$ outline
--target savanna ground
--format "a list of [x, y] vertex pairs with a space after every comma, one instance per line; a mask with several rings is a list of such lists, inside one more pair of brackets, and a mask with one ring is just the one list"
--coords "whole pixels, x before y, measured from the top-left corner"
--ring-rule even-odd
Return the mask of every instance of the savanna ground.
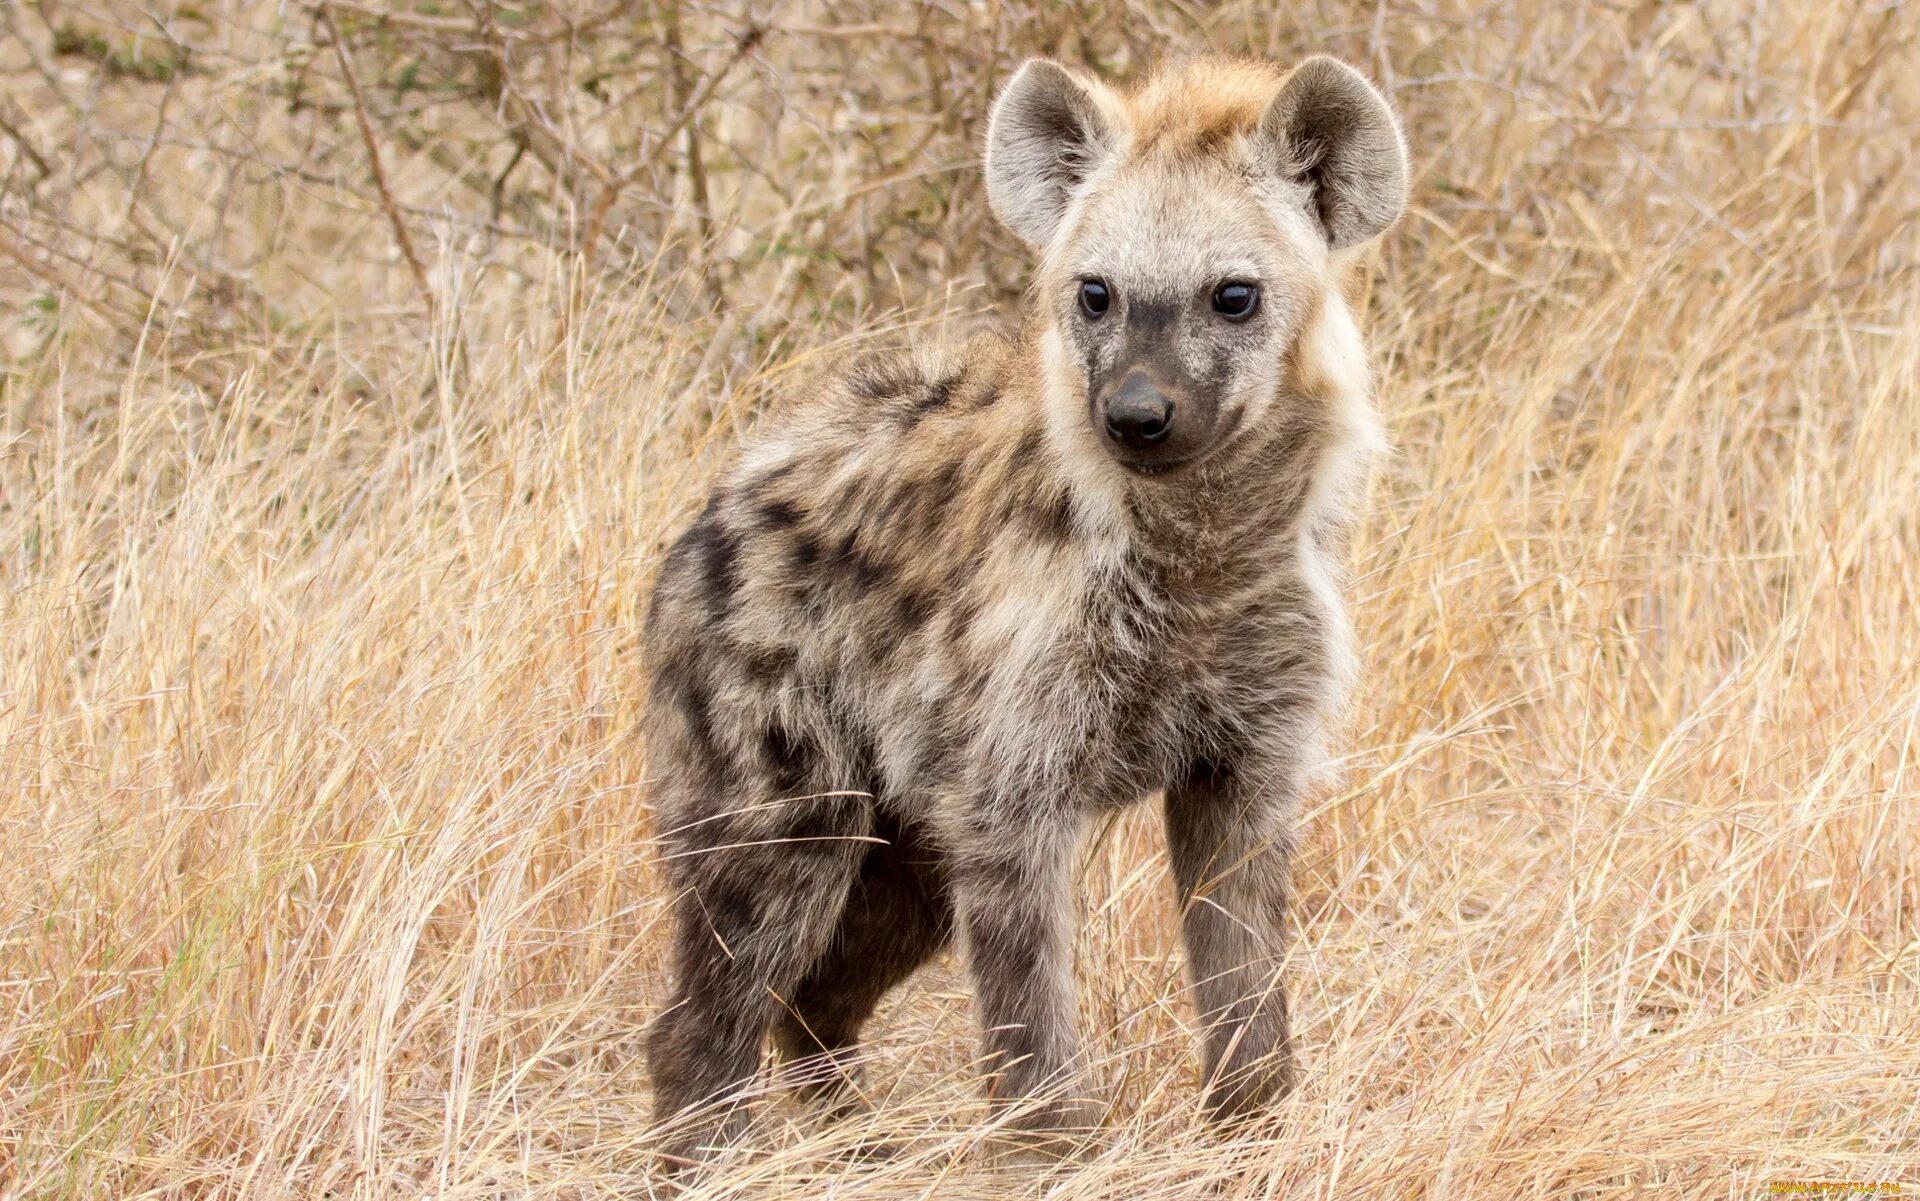
[[[640, 1031], [664, 990], [635, 643], [650, 575], [724, 452], [784, 385], [856, 339], [917, 337], [931, 319], [1015, 300], [1023, 256], [987, 216], [975, 165], [987, 100], [1023, 55], [1045, 51], [1117, 78], [1180, 52], [1341, 53], [1377, 78], [1405, 116], [1417, 166], [1411, 211], [1357, 284], [1392, 439], [1358, 543], [1355, 584], [1368, 673], [1337, 785], [1307, 807], [1293, 966], [1307, 1079], [1264, 1125], [1223, 1143], [1203, 1125], [1160, 840], [1147, 811], [1106, 828], [1083, 862], [1082, 1015], [1111, 1112], [1099, 1154], [1047, 1178], [985, 1167], [964, 980], [949, 960], [904, 991], [875, 1030], [872, 1115], [836, 1129], [776, 1100], [745, 1155], [702, 1188], [709, 1197], [1761, 1197], [1775, 1180], [1920, 1181], [1920, 171], [1920, 14], [1882, 3], [1253, 3], [817, 0], [665, 4], [30, 0], [0, 8], [0, 1197], [648, 1197], [651, 1135]], [[878, 1134], [906, 1144], [895, 1158], [851, 1163], [835, 1152]]]

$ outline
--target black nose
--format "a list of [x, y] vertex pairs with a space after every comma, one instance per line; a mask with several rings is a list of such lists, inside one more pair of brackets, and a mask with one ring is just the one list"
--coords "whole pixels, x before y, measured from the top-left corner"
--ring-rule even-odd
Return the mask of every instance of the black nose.
[[1142, 450], [1165, 439], [1170, 433], [1174, 404], [1141, 375], [1134, 375], [1125, 379], [1107, 404], [1106, 429], [1109, 437], [1131, 450]]

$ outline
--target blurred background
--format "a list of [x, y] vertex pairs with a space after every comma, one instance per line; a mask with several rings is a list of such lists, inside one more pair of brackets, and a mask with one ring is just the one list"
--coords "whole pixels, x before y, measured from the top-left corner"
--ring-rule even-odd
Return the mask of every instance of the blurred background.
[[[977, 164], [988, 102], [1024, 56], [1047, 53], [1120, 84], [1182, 54], [1342, 55], [1376, 80], [1404, 117], [1415, 166], [1411, 208], [1353, 284], [1392, 441], [1357, 541], [1354, 585], [1367, 674], [1336, 782], [1304, 812], [1295, 980], [1308, 1082], [1267, 1124], [1223, 1143], [1197, 1122], [1191, 1034], [1158, 833], [1147, 810], [1105, 828], [1084, 861], [1083, 1015], [1109, 1117], [1105, 1152], [1046, 1184], [1054, 1197], [1759, 1195], [1781, 1180], [1920, 1181], [1920, 623], [1919, 17], [1900, 3], [1418, 2], [533, 3], [24, 0], [0, 8], [0, 1197], [652, 1196], [641, 1028], [664, 992], [634, 646], [655, 559], [766, 403], [849, 347], [978, 322], [1018, 300], [1027, 260], [986, 210]], [[965, 981], [949, 960], [904, 992], [875, 1029], [872, 1115], [833, 1129], [774, 1096], [750, 1154], [705, 1187], [711, 1196], [994, 1196], [1037, 1187], [980, 1168]], [[835, 1154], [873, 1136], [902, 1150], [852, 1167]]]

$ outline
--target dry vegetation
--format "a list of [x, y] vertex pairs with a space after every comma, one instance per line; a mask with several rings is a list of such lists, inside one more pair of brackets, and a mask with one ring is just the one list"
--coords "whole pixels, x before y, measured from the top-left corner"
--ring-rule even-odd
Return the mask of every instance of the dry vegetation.
[[[650, 1130], [639, 1031], [663, 989], [633, 648], [650, 571], [738, 430], [824, 349], [1017, 296], [1022, 260], [986, 215], [974, 164], [986, 100], [1023, 54], [1047, 51], [1116, 76], [1201, 47], [1292, 58], [1325, 47], [1368, 68], [1402, 107], [1419, 164], [1412, 212], [1371, 264], [1364, 300], [1393, 440], [1358, 554], [1368, 679], [1340, 786], [1309, 809], [1294, 963], [1309, 1079], [1266, 1127], [1221, 1144], [1202, 1126], [1158, 835], [1144, 813], [1109, 828], [1085, 860], [1084, 1016], [1113, 1108], [1100, 1154], [1044, 1180], [981, 1165], [966, 996], [951, 962], [910, 987], [875, 1033], [875, 1114], [837, 1130], [782, 1102], [706, 1196], [971, 1197], [1759, 1197], [1774, 1179], [1920, 1180], [1920, 250], [1920, 19], [1884, 3], [1413, 4], [811, 0], [665, 4], [221, 0], [0, 5], [0, 1197], [647, 1197]], [[906, 1143], [894, 1158], [852, 1163], [838, 1153], [876, 1131]]]

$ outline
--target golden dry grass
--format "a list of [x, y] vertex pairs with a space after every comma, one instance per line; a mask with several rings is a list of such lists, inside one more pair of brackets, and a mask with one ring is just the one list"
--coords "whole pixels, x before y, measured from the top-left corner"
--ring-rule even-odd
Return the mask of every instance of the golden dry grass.
[[[1358, 550], [1358, 615], [1368, 672], [1340, 786], [1307, 813], [1295, 956], [1306, 1084], [1260, 1128], [1223, 1143], [1196, 1118], [1194, 1063], [1157, 833], [1142, 812], [1088, 848], [1079, 979], [1110, 1123], [1098, 1156], [1046, 1178], [983, 1166], [964, 980], [949, 961], [903, 992], [874, 1033], [875, 1113], [837, 1130], [776, 1099], [745, 1154], [701, 1190], [710, 1197], [1756, 1197], [1791, 1179], [1920, 1183], [1920, 179], [1920, 56], [1913, 13], [1876, 4], [1374, 6], [1130, 3], [445, 6], [297, 8], [250, 0], [150, 8], [103, 2], [0, 13], [0, 169], [0, 1197], [648, 1197], [651, 1132], [639, 1032], [663, 990], [634, 649], [649, 573], [743, 423], [825, 348], [1010, 298], [1021, 261], [986, 218], [971, 159], [989, 90], [1023, 54], [1045, 50], [1116, 72], [1207, 46], [1290, 58], [1326, 47], [1369, 67], [1402, 106], [1419, 166], [1412, 211], [1372, 264], [1365, 303], [1392, 440]], [[893, 1159], [851, 1163], [836, 1153], [875, 1133], [906, 1144]]]

